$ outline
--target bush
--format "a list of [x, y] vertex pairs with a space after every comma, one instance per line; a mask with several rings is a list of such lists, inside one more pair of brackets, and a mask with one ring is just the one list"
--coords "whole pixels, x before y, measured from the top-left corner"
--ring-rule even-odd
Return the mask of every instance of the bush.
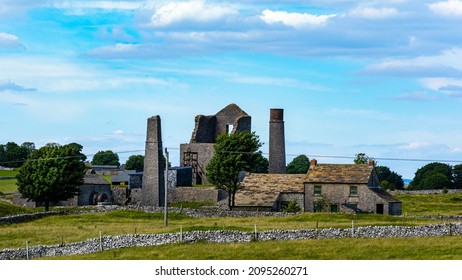
[[301, 210], [301, 208], [296, 200], [294, 199], [288, 203], [288, 205], [282, 207], [283, 212], [294, 213], [300, 212]]

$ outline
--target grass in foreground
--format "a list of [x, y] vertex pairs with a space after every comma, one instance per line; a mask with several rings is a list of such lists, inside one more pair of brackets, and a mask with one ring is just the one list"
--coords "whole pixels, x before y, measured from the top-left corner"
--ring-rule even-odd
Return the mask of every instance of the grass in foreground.
[[339, 227], [350, 227], [353, 219], [356, 227], [374, 225], [412, 225], [436, 223], [434, 220], [397, 217], [382, 215], [358, 215], [309, 213], [286, 217], [262, 217], [240, 218], [191, 218], [181, 214], [169, 214], [169, 226], [164, 228], [163, 213], [148, 213], [132, 210], [119, 210], [111, 212], [92, 214], [71, 214], [63, 216], [52, 216], [25, 223], [0, 225], [0, 249], [24, 247], [25, 241], [29, 242], [30, 246], [60, 244], [62, 239], [66, 243], [70, 243], [99, 237], [100, 231], [105, 235], [148, 234], [155, 234], [173, 232], [179, 232], [181, 227], [183, 231], [204, 230], [236, 230], [252, 232], [256, 224], [258, 231], [277, 229], [301, 229]]
[[330, 239], [318, 240], [253, 242], [249, 243], [218, 244], [210, 243], [177, 244], [149, 247], [128, 248], [101, 252], [92, 254], [49, 258], [53, 259], [98, 260], [373, 260], [462, 260], [462, 236], [445, 236], [443, 237], [394, 238], [368, 239]]

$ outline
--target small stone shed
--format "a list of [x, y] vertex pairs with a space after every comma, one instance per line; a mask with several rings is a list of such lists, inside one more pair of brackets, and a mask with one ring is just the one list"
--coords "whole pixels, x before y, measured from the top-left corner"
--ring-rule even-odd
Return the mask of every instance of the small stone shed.
[[[95, 205], [99, 203], [111, 203], [113, 199], [110, 183], [103, 179], [100, 175], [94, 174], [86, 174], [84, 178], [84, 184], [78, 188], [80, 189], [80, 194], [72, 198], [58, 203], [50, 204], [52, 206], [78, 206]], [[27, 201], [27, 199], [21, 198], [20, 192], [15, 192], [13, 198], [13, 203], [17, 205], [25, 206], [30, 207], [34, 207], [43, 206], [38, 203], [31, 201]]]
[[317, 164], [317, 160], [312, 160], [307, 174], [247, 174], [242, 183], [242, 189], [236, 193], [236, 209], [281, 211], [290, 201], [295, 200], [302, 209], [302, 211], [309, 212], [323, 211], [331, 212], [358, 213], [362, 212], [395, 215], [401, 215], [402, 202], [380, 188], [380, 182], [371, 162], [367, 164]]

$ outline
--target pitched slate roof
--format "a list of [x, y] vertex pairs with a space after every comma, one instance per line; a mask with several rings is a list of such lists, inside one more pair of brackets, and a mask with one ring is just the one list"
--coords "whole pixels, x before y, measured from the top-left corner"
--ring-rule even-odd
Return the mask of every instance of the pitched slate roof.
[[110, 183], [108, 182], [103, 178], [99, 175], [93, 174], [86, 174], [84, 177], [84, 185], [110, 185]]
[[357, 184], [367, 184], [370, 178], [373, 171], [373, 167], [368, 165], [362, 164], [318, 164], [316, 165], [312, 165], [308, 171], [308, 176], [307, 183], [334, 183]]
[[241, 184], [242, 187], [236, 194], [235, 200], [236, 206], [272, 206], [275, 202], [281, 192], [292, 193], [304, 193], [304, 183], [307, 178], [307, 174], [261, 174], [253, 173], [251, 174], [247, 174]]
[[391, 194], [384, 190], [380, 188], [371, 188], [369, 189], [378, 195], [378, 196], [388, 202], [397, 202], [401, 203], [401, 201], [391, 195]]

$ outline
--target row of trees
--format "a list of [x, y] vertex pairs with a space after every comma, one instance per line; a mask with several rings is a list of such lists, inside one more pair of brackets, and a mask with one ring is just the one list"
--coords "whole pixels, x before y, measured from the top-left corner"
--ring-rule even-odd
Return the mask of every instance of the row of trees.
[[[5, 144], [0, 144], [0, 166], [11, 168], [19, 168], [24, 164], [31, 153], [36, 150], [36, 145], [32, 142], [25, 142], [19, 145], [14, 142], [9, 142]], [[110, 150], [104, 151], [98, 151], [93, 157], [91, 164], [96, 165], [113, 165], [120, 166], [120, 163], [118, 154]], [[144, 156], [140, 155], [134, 155], [130, 156], [126, 163], [126, 169], [130, 169], [143, 170], [144, 164]], [[56, 143], [49, 143], [44, 146], [51, 146], [55, 145], [60, 146]]]
[[5, 144], [0, 144], [0, 166], [12, 168], [17, 168], [21, 166], [26, 160], [29, 155], [36, 149], [34, 143], [30, 142], [24, 142], [23, 144], [19, 145], [14, 142], [9, 142]]
[[448, 164], [438, 162], [434, 162], [426, 165], [420, 168], [416, 171], [415, 176], [409, 186], [409, 189], [414, 190], [437, 189], [462, 189], [462, 164], [452, 166]]

